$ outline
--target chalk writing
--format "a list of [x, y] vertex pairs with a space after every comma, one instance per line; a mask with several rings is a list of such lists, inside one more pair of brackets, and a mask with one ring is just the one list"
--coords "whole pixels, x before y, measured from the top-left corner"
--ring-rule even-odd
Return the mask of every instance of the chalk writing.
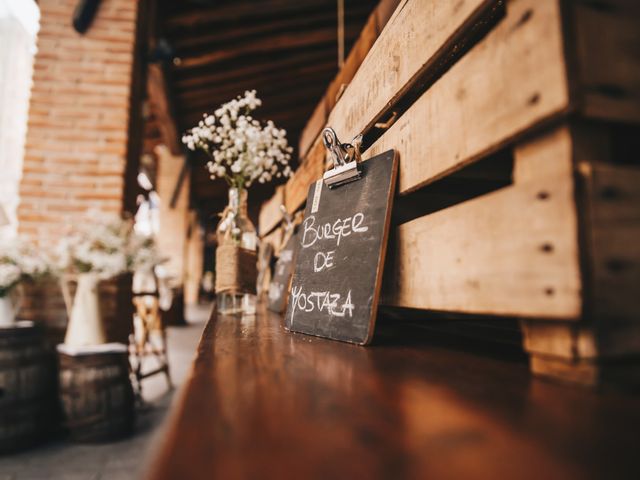
[[332, 316], [339, 317], [353, 317], [354, 306], [351, 299], [351, 290], [349, 290], [345, 298], [339, 293], [334, 293], [327, 291], [315, 291], [304, 293], [301, 286], [294, 286], [292, 290], [292, 299], [291, 322], [293, 323], [294, 317], [297, 310], [303, 311], [309, 313], [314, 311], [325, 312]]
[[365, 217], [363, 213], [357, 213], [352, 216], [347, 217], [343, 219], [336, 219], [333, 223], [329, 222], [315, 227], [316, 219], [314, 215], [307, 217], [303, 223], [303, 229], [302, 248], [308, 248], [314, 245], [318, 240], [327, 239], [335, 240], [338, 247], [342, 238], [349, 236], [353, 233], [362, 233], [368, 231], [368, 226], [362, 225]]

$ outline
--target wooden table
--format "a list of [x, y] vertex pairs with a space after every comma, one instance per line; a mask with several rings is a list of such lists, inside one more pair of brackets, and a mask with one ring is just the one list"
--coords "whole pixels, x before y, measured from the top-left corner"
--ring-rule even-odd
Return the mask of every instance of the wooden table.
[[374, 346], [365, 348], [284, 332], [280, 317], [262, 310], [255, 318], [243, 319], [213, 315], [204, 332], [190, 378], [175, 406], [162, 444], [149, 469], [149, 479], [315, 478], [320, 479], [347, 478], [498, 478], [567, 479], [576, 478], [640, 478], [640, 396], [618, 392], [597, 393], [531, 379], [524, 356], [475, 349], [394, 321], [379, 327]]

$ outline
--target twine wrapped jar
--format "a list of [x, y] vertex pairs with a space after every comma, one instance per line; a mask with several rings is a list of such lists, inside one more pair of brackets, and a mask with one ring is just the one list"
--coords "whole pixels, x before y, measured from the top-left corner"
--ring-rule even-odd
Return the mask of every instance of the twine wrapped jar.
[[239, 314], [250, 315], [255, 314], [256, 304], [257, 256], [257, 236], [255, 228], [247, 214], [248, 190], [231, 187], [229, 191], [229, 202], [223, 213], [217, 228], [216, 235], [218, 244], [216, 252], [216, 279], [215, 284], [217, 311], [223, 314]]

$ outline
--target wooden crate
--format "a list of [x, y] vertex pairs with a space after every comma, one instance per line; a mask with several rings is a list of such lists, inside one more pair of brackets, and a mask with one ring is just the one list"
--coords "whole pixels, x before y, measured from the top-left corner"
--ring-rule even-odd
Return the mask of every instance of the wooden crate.
[[[604, 0], [599, 2], [516, 0], [471, 0], [464, 2], [409, 0], [399, 5], [327, 120], [344, 142], [362, 131], [365, 135], [365, 159], [393, 147], [400, 155], [399, 199], [414, 216], [399, 220], [385, 276], [384, 303], [391, 306], [522, 319], [525, 349], [531, 353], [534, 373], [592, 385], [608, 379], [608, 372], [632, 377], [640, 371], [623, 358], [640, 354], [639, 301], [634, 291], [640, 283], [640, 243], [636, 241], [640, 228], [640, 164], [634, 156], [634, 138], [640, 137], [640, 28], [640, 4], [629, 0]], [[309, 151], [305, 162], [285, 187], [285, 204], [290, 213], [302, 207], [309, 186], [324, 170], [324, 152], [318, 139]], [[376, 128], [376, 123], [388, 119], [393, 111], [398, 119], [387, 129]]]

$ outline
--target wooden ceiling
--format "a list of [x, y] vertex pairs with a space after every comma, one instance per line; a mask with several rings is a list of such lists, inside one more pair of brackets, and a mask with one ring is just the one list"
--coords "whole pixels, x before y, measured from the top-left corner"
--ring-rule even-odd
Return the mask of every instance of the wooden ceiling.
[[[337, 48], [337, 0], [158, 0], [156, 35], [158, 39], [164, 39], [172, 47], [175, 60], [165, 65], [166, 81], [177, 129], [180, 133], [199, 122], [204, 112], [211, 112], [221, 104], [250, 89], [256, 89], [264, 104], [256, 113], [256, 118], [273, 120], [278, 126], [287, 130], [290, 144], [297, 149], [300, 133], [329, 83], [338, 71]], [[197, 154], [192, 160], [192, 195], [196, 208], [211, 212], [220, 211], [225, 200], [226, 188], [223, 182], [211, 182], [204, 167], [205, 159]], [[345, 0], [345, 37], [346, 55], [359, 34], [368, 16], [377, 4], [377, 0]], [[272, 194], [274, 185], [253, 189], [249, 195], [255, 205]]]

